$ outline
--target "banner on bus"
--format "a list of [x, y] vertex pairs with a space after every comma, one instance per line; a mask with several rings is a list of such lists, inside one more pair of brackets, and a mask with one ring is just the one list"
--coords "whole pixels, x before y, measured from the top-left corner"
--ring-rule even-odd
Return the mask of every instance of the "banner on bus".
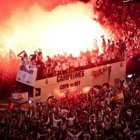
[[37, 68], [35, 67], [33, 67], [29, 65], [22, 65], [19, 67], [19, 71], [18, 69], [16, 80], [23, 83], [27, 85], [33, 86], [34, 83], [36, 79], [37, 75]]

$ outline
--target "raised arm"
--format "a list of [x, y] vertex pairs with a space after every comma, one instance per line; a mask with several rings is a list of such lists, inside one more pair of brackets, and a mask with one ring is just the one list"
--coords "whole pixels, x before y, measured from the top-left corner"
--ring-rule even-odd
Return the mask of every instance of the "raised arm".
[[67, 132], [70, 137], [74, 137], [74, 136], [71, 132], [67, 130]]
[[25, 54], [26, 54], [25, 50], [23, 51], [20, 52], [20, 54], [19, 52], [17, 56], [20, 57], [24, 57], [20, 55]]
[[82, 131], [79, 132], [79, 133], [74, 136], [79, 137], [82, 133]]

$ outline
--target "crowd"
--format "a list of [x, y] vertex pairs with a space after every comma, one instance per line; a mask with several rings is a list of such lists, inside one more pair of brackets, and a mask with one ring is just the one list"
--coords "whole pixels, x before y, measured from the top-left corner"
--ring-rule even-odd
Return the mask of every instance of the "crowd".
[[[97, 45], [98, 43], [96, 39], [93, 40], [93, 50], [88, 50], [85, 52], [81, 52], [79, 56], [77, 57], [72, 56], [72, 54], [62, 54], [64, 55], [59, 54], [52, 57], [48, 56], [46, 60], [42, 60], [42, 54], [41, 50], [40, 50], [29, 57], [27, 55], [24, 51], [19, 54], [19, 56], [23, 58], [22, 59], [23, 63], [29, 64], [29, 63], [34, 66], [35, 65], [37, 66], [38, 72], [37, 79], [42, 79], [48, 77], [52, 77], [63, 73], [70, 72], [87, 68], [89, 68], [122, 60], [124, 56], [122, 52], [125, 50], [127, 57], [140, 53], [140, 16], [139, 18], [140, 12], [140, 3], [137, 1], [128, 1], [100, 0], [96, 0], [94, 1], [93, 2], [93, 10], [96, 15], [96, 17], [92, 18], [101, 24], [101, 26], [105, 27], [107, 32], [108, 31], [111, 35], [111, 39], [106, 39], [103, 34], [103, 36], [101, 36], [102, 40], [102, 45], [100, 46]], [[2, 75], [0, 78], [4, 81], [2, 78], [7, 79], [11, 77], [11, 74], [9, 77], [9, 70], [12, 74], [14, 72], [12, 71], [7, 69], [3, 71], [3, 68], [8, 66], [9, 65], [5, 63], [7, 66], [2, 66], [4, 65], [2, 60], [1, 70], [0, 68]], [[10, 59], [9, 66], [13, 63], [11, 57]], [[5, 74], [7, 74], [8, 78], [5, 78]], [[102, 52], [101, 52], [99, 48], [102, 48]], [[17, 70], [17, 66], [15, 69]]]
[[[105, 41], [104, 36], [102, 36], [102, 46], [103, 52], [101, 53], [100, 54], [99, 47], [96, 47], [94, 48], [97, 48], [90, 51], [88, 50], [85, 52], [81, 52], [79, 56], [77, 57], [72, 56], [72, 54], [71, 54], [68, 56], [67, 54], [63, 55], [57, 55], [52, 58], [48, 57], [47, 62], [46, 60], [47, 73], [47, 77], [54, 76], [60, 74], [71, 72], [77, 70], [79, 70], [94, 67], [111, 63], [116, 62], [123, 60], [124, 60], [124, 53], [123, 47], [125, 47], [121, 44], [121, 40], [120, 42], [115, 42], [111, 40]], [[97, 46], [97, 41], [95, 40], [94, 39], [93, 49], [95, 45], [96, 46]]]
[[114, 36], [115, 40], [117, 40], [121, 39], [125, 45], [127, 52], [127, 54], [128, 56], [136, 54], [140, 52], [139, 48], [140, 42], [140, 9], [140, 5], [139, 1], [135, 0], [127, 1], [123, 0], [117, 1], [119, 0], [97, 0], [93, 1], [93, 9], [97, 16], [96, 15], [96, 20], [101, 23], [104, 27], [108, 27], [110, 33], [110, 31], [112, 32], [112, 36]]
[[[140, 140], [140, 85], [139, 81], [131, 79], [132, 80], [118, 81], [113, 87], [107, 84], [101, 86], [93, 87], [89, 92], [85, 94], [81, 92], [69, 93], [65, 97], [57, 99], [55, 97], [51, 97], [45, 102], [32, 102], [28, 109], [24, 109], [20, 107], [2, 112], [0, 112], [0, 139], [13, 140], [52, 140], [118, 140]], [[111, 39], [105, 40], [103, 35], [102, 38], [102, 45], [103, 53], [99, 53], [98, 47], [94, 50], [81, 53], [79, 57], [75, 57], [71, 55], [58, 55], [51, 58], [49, 55], [44, 63], [41, 50], [35, 53], [29, 58], [24, 51], [19, 54], [22, 60], [22, 65], [29, 64], [32, 66], [36, 66], [38, 70], [38, 74], [37, 78], [40, 79], [57, 75], [66, 72], [70, 72], [76, 70], [93, 67], [118, 61], [124, 59], [123, 51], [125, 48], [128, 57], [140, 52], [140, 5], [138, 2], [126, 2], [114, 0], [96, 0], [93, 9], [97, 16], [95, 20], [101, 23], [101, 25], [107, 27], [112, 33], [113, 40]], [[96, 40], [94, 40], [95, 47], [97, 44]]]
[[102, 52], [100, 52], [98, 45], [97, 47], [97, 42], [98, 41], [94, 40], [93, 47], [96, 46], [96, 49], [88, 50], [85, 52], [80, 52], [80, 55], [76, 57], [75, 58], [72, 54], [68, 55], [66, 52], [63, 56], [59, 54], [52, 57], [47, 56], [47, 60], [43, 60], [43, 55], [41, 50], [34, 52], [34, 54], [33, 54], [28, 57], [28, 56], [25, 51], [20, 52], [17, 56], [21, 57], [22, 63], [20, 64], [26, 67], [26, 69], [30, 69], [32, 67], [36, 67], [38, 71], [37, 72], [37, 78], [38, 80], [41, 79], [55, 76], [60, 74], [72, 72], [77, 70], [81, 70], [89, 68], [95, 67], [112, 63], [124, 60], [125, 58], [125, 44], [123, 44], [122, 40], [119, 40], [115, 42], [114, 40], [109, 39], [106, 41], [103, 35], [102, 37]]
[[[61, 55], [59, 54], [52, 57], [47, 56], [47, 60], [45, 61], [43, 60], [42, 51], [40, 50], [36, 52], [32, 55], [29, 58], [27, 55], [25, 51], [23, 51], [17, 55], [20, 56], [22, 60], [22, 65], [31, 65], [29, 66], [32, 67], [37, 67], [38, 72], [37, 77], [38, 80], [41, 79], [48, 77], [52, 77], [60, 74], [72, 72], [78, 70], [80, 70], [98, 66], [107, 64], [124, 60], [125, 55], [124, 54], [124, 49], [121, 41], [117, 42], [110, 40], [106, 43], [103, 35], [102, 37], [103, 42], [102, 40], [103, 53], [100, 53], [98, 48], [98, 46], [96, 50], [88, 51], [88, 50], [85, 52], [81, 52], [79, 56], [77, 57], [72, 56], [72, 54], [68, 55], [65, 52], [65, 55]], [[97, 43], [95, 39], [94, 41], [94, 45], [97, 45]], [[29, 67], [27, 66], [28, 68], [29, 70]]]
[[0, 139], [13, 140], [76, 140], [132, 140], [136, 140], [140, 139], [140, 83], [138, 80], [130, 80], [121, 81], [116, 80], [114, 86], [110, 86], [110, 85], [106, 83], [100, 86], [100, 85], [94, 87], [87, 93], [78, 92], [72, 93], [67, 93], [64, 97], [56, 98], [52, 96], [48, 97], [45, 102], [38, 101], [30, 103], [30, 107], [24, 108], [19, 107], [7, 109], [3, 112], [0, 113]]

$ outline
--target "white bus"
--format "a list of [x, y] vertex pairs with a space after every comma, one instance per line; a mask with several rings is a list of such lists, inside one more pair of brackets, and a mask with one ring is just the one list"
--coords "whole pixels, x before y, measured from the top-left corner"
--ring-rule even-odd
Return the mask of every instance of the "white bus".
[[114, 84], [114, 80], [117, 79], [124, 80], [126, 76], [126, 59], [124, 54], [121, 59], [114, 62], [110, 62], [110, 63], [98, 66], [91, 67], [86, 69], [83, 69], [66, 73], [61, 74], [51, 77], [47, 77], [43, 79], [37, 80], [37, 68], [33, 67], [34, 68], [27, 66], [20, 66], [19, 70], [18, 71], [16, 80], [18, 84], [18, 86], [22, 87], [24, 90], [28, 90], [29, 95], [34, 99], [32, 100], [38, 100], [45, 101], [49, 96], [53, 96], [60, 97], [65, 96], [65, 93], [79, 91], [89, 89], [96, 85], [105, 83]]

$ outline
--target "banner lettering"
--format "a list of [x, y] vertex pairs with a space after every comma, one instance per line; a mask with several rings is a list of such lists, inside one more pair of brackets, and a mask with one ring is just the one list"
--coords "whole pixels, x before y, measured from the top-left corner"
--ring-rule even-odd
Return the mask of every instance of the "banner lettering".
[[77, 71], [65, 74], [59, 75], [57, 77], [57, 82], [65, 81], [66, 80], [70, 80], [82, 77], [84, 77], [84, 71], [83, 70], [81, 71]]

